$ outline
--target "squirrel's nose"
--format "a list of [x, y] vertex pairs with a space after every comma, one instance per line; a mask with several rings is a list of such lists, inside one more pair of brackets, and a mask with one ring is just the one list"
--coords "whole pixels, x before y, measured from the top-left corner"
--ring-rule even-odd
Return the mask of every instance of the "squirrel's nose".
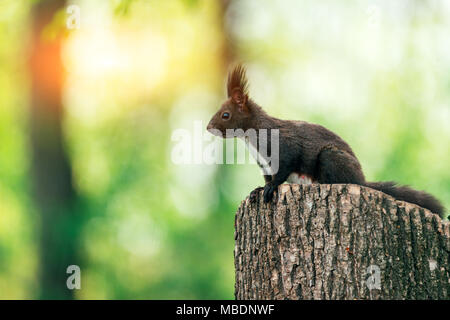
[[207, 126], [207, 129], [208, 131], [213, 128], [212, 123], [211, 125], [211, 121]]

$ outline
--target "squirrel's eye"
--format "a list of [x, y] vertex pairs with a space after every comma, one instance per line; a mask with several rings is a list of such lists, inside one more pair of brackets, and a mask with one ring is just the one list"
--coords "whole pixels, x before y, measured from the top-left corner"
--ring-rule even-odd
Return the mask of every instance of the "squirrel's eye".
[[227, 120], [230, 118], [230, 113], [226, 112], [225, 111], [222, 115], [222, 119]]

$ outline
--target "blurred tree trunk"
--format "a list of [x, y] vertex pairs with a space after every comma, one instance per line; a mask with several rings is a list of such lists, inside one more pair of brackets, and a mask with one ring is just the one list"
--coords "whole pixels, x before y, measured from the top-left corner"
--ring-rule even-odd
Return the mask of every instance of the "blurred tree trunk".
[[[223, 72], [224, 75], [226, 75], [228, 71], [230, 63], [234, 60], [235, 53], [230, 31], [228, 27], [229, 27], [226, 20], [226, 16], [230, 5], [233, 0], [220, 0], [219, 3], [219, 15], [218, 13], [219, 25], [221, 26], [222, 36], [222, 51], [221, 57]], [[223, 91], [225, 88], [223, 86]]]
[[354, 185], [284, 185], [279, 188], [280, 196], [268, 205], [262, 202], [262, 191], [253, 205], [247, 198], [238, 209], [235, 222], [235, 266], [236, 272], [235, 295], [237, 299], [450, 299], [450, 239], [449, 222], [416, 205], [394, 200], [393, 198], [375, 190]]
[[73, 297], [73, 292], [66, 287], [66, 280], [69, 275], [65, 273], [68, 266], [77, 262], [74, 255], [76, 238], [73, 232], [76, 228], [72, 223], [73, 208], [75, 195], [72, 185], [70, 164], [65, 153], [62, 128], [63, 109], [62, 104], [62, 91], [64, 75], [61, 54], [62, 37], [60, 32], [53, 34], [46, 29], [53, 20], [56, 13], [65, 5], [64, 1], [39, 1], [32, 7], [32, 29], [30, 66], [31, 88], [31, 111], [30, 126], [32, 157], [31, 167], [33, 179], [32, 183], [37, 210], [40, 215], [41, 228], [40, 233], [40, 280], [39, 284], [40, 294], [39, 298], [50, 299], [67, 299]]

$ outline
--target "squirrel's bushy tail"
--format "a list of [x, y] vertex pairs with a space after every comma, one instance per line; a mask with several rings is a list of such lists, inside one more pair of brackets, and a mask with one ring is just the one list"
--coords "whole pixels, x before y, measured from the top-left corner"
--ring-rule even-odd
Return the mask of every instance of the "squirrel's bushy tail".
[[400, 200], [416, 204], [429, 210], [443, 217], [444, 213], [444, 208], [440, 202], [436, 198], [429, 194], [423, 191], [418, 191], [411, 188], [407, 186], [397, 186], [395, 182], [390, 181], [388, 182], [367, 182], [365, 185], [369, 187], [383, 192], [399, 200]]

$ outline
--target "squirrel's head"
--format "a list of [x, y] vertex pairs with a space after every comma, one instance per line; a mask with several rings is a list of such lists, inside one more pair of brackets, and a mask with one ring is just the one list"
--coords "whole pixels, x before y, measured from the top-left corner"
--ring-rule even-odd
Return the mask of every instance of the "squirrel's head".
[[228, 74], [227, 89], [228, 99], [224, 102], [216, 114], [212, 117], [206, 129], [212, 134], [224, 137], [233, 137], [231, 136], [226, 136], [226, 129], [233, 129], [235, 130], [240, 129], [244, 130], [248, 129], [251, 113], [248, 96], [248, 85], [245, 72], [245, 67], [238, 65]]

